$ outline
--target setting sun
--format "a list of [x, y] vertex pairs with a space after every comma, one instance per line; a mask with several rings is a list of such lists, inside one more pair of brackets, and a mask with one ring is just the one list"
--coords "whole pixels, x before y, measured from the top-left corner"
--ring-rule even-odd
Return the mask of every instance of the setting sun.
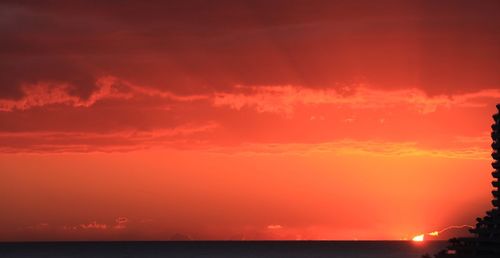
[[412, 241], [419, 242], [425, 241], [424, 240], [424, 234], [420, 234], [422, 235], [418, 235], [412, 238]]

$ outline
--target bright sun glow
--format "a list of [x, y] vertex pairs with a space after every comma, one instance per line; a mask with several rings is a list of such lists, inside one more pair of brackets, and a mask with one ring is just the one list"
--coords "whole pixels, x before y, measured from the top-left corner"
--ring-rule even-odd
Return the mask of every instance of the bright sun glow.
[[442, 233], [447, 231], [451, 229], [473, 228], [474, 228], [473, 226], [464, 224], [466, 225], [455, 225], [449, 226], [443, 229], [438, 231], [434, 231], [416, 236], [411, 239], [416, 242], [420, 242], [424, 241], [424, 239], [425, 235], [435, 237], [439, 236]]
[[412, 238], [412, 241], [418, 242], [422, 242], [424, 239], [424, 234], [420, 234], [422, 235], [418, 235]]
[[439, 232], [437, 231], [435, 231], [430, 233], [427, 235], [434, 236], [438, 236], [439, 234]]

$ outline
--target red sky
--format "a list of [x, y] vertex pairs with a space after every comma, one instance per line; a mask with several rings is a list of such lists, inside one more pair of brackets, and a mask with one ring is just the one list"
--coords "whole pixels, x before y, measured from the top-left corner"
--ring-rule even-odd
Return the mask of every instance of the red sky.
[[498, 1], [162, 1], [6, 1], [0, 3], [0, 222], [0, 240], [134, 240], [169, 239], [177, 233], [195, 239], [402, 239], [454, 225], [471, 224], [491, 206], [490, 129], [491, 117], [500, 98], [500, 21]]

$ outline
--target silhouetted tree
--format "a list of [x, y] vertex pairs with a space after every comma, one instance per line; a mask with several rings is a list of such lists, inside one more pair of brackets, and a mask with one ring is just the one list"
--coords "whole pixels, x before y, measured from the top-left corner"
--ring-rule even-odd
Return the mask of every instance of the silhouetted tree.
[[[500, 208], [499, 187], [500, 183], [499, 179], [500, 171], [500, 104], [496, 104], [497, 113], [493, 115], [494, 124], [491, 126], [492, 130], [491, 137], [493, 141], [491, 145], [493, 150], [491, 155], [493, 159], [492, 166], [494, 170], [492, 173], [494, 179], [492, 182], [493, 189], [492, 193], [493, 197], [492, 203], [494, 209], [487, 211], [485, 217], [476, 219], [476, 227], [470, 230], [474, 237], [466, 238], [454, 238], [449, 240], [450, 245], [444, 250], [435, 255], [436, 258], [443, 258], [450, 257], [463, 258], [467, 257], [496, 258], [500, 257]], [[423, 258], [430, 258], [430, 255], [424, 255]]]

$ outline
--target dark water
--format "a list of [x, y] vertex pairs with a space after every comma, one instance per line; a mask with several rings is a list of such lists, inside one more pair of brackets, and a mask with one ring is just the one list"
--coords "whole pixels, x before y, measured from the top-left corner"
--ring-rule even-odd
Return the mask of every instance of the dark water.
[[417, 258], [426, 253], [435, 253], [446, 246], [446, 242], [438, 241], [431, 241], [423, 243], [416, 243], [405, 241], [240, 241], [193, 241], [191, 242], [56, 242], [34, 243], [0, 243], [0, 258], [7, 258], [62, 257], [81, 258], [145, 258], [168, 257], [229, 257], [268, 258], [319, 257], [342, 258]]

